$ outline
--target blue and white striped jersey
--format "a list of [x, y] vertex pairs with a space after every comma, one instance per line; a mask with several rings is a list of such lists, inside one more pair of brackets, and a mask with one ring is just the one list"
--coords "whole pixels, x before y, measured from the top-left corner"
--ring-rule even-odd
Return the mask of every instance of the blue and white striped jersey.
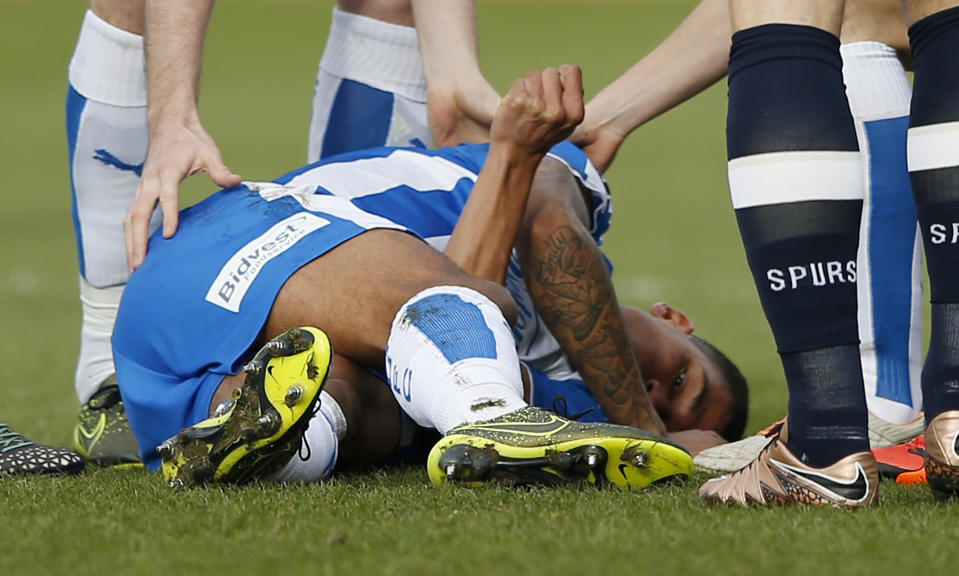
[[[488, 145], [466, 145], [436, 150], [382, 148], [338, 156], [335, 163], [318, 163], [301, 168], [274, 181], [285, 186], [282, 190], [261, 184], [261, 194], [317, 193], [334, 195], [349, 200], [364, 211], [387, 218], [413, 231], [439, 250], [444, 250], [488, 153]], [[556, 380], [565, 380], [576, 376], [565, 355], [536, 312], [524, 282], [516, 254], [510, 260], [506, 285], [519, 306], [520, 315], [514, 332], [521, 360]], [[564, 163], [576, 179], [593, 194], [591, 233], [598, 243], [609, 226], [611, 203], [605, 182], [583, 152], [572, 144], [564, 142], [553, 148], [549, 155]]]

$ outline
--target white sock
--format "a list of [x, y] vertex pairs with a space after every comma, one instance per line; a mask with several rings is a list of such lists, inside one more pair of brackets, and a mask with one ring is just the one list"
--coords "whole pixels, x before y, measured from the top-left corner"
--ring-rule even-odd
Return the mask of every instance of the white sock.
[[386, 369], [391, 388], [402, 409], [421, 426], [434, 428], [444, 434], [456, 426], [469, 422], [488, 420], [526, 406], [514, 340], [510, 329], [498, 307], [482, 294], [464, 287], [442, 286], [424, 290], [409, 300], [396, 315], [387, 344]]
[[92, 286], [80, 276], [79, 280], [82, 311], [82, 322], [79, 358], [75, 376], [75, 387], [78, 400], [82, 404], [86, 403], [95, 392], [100, 383], [115, 372], [111, 344], [111, 337], [123, 288], [123, 286], [97, 288]]
[[922, 325], [921, 246], [905, 158], [906, 136], [912, 88], [893, 47], [877, 42], [858, 42], [841, 46], [844, 80], [861, 150], [866, 186], [857, 270], [860, 346], [867, 403], [872, 414], [891, 422], [904, 423], [915, 419], [921, 409], [921, 390], [920, 386]]
[[345, 435], [347, 428], [345, 416], [337, 402], [325, 390], [320, 393], [320, 409], [313, 417], [304, 435], [304, 445], [283, 468], [265, 478], [266, 481], [281, 483], [311, 483], [318, 482], [328, 477], [334, 469], [338, 456], [338, 443]]
[[128, 276], [122, 222], [135, 194], [148, 143], [146, 119], [146, 89], [142, 37], [114, 27], [88, 11], [85, 16], [75, 51], [69, 67], [70, 93], [68, 97], [67, 127], [70, 144], [70, 173], [74, 191], [75, 217], [81, 273], [90, 284], [97, 287], [111, 286], [125, 283]]
[[[74, 219], [81, 276], [80, 297], [83, 308], [80, 355], [76, 372], [75, 386], [80, 402], [87, 401], [101, 381], [113, 372], [110, 338], [121, 291], [128, 277], [122, 222], [136, 192], [140, 167], [145, 157], [148, 140], [146, 120], [146, 85], [141, 37], [115, 27], [88, 11], [85, 16], [69, 69], [70, 87], [67, 106], [67, 130], [70, 147], [70, 171], [74, 204]], [[153, 227], [160, 221], [155, 217]]]
[[142, 37], [111, 25], [89, 10], [85, 14], [77, 45], [69, 66], [69, 80], [72, 87], [89, 99], [114, 106], [131, 107], [147, 106], [147, 94]]
[[[323, 145], [330, 123], [330, 116], [336, 96], [343, 80], [351, 80], [393, 95], [388, 132], [384, 141], [367, 143], [367, 147], [376, 146], [409, 146], [417, 143], [429, 147], [432, 142], [427, 120], [426, 99], [426, 86], [415, 28], [402, 26], [347, 12], [334, 8], [329, 35], [319, 67], [315, 90], [308, 148], [308, 160], [313, 163], [323, 157]], [[357, 107], [349, 109], [351, 114], [368, 114], [358, 102]]]

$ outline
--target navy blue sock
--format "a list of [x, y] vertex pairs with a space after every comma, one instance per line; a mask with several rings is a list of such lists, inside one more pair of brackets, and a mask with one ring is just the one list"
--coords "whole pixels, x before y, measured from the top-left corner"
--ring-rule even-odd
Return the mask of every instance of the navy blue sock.
[[931, 341], [922, 375], [922, 386], [927, 422], [943, 411], [959, 409], [959, 280], [959, 72], [959, 7], [932, 14], [909, 28], [915, 73], [908, 146], [909, 168], [929, 273], [932, 308]]
[[822, 30], [807, 26], [772, 24], [740, 31], [734, 35], [729, 65], [729, 112], [727, 122], [727, 146], [731, 195], [749, 264], [782, 360], [789, 390], [789, 448], [814, 466], [827, 465], [849, 454], [868, 449], [867, 417], [858, 344], [856, 297], [856, 261], [863, 192], [862, 173], [857, 140], [844, 89], [838, 38]]

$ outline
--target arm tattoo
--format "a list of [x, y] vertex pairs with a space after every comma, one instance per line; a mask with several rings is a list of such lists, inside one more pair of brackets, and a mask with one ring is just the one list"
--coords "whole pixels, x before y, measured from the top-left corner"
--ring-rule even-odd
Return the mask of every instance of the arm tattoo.
[[540, 315], [584, 379], [611, 421], [636, 426], [662, 435], [666, 430], [648, 399], [625, 329], [610, 278], [603, 258], [595, 244], [586, 240], [570, 226], [564, 225], [554, 230], [544, 242], [530, 248], [530, 264], [527, 283]]

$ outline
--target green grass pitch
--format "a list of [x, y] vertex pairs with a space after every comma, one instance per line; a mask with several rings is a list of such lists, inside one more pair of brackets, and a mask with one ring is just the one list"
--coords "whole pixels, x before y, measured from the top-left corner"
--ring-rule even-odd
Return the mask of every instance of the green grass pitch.
[[[639, 494], [592, 490], [432, 489], [420, 468], [338, 478], [321, 486], [170, 491], [155, 475], [100, 470], [75, 479], [0, 479], [0, 574], [167, 574], [232, 573], [317, 574], [785, 574], [955, 573], [959, 504], [935, 505], [927, 491], [884, 484], [879, 508], [852, 513], [815, 509], [759, 510], [706, 509], [694, 498], [698, 481]], [[68, 445], [77, 407], [72, 387], [80, 321], [63, 115], [67, 67], [85, 5], [79, 0], [0, 0], [0, 158], [4, 191], [0, 209], [0, 420], [40, 441]], [[616, 224], [606, 243], [622, 303], [644, 306], [663, 299], [689, 312], [699, 331], [736, 359], [752, 383], [751, 431], [783, 415], [786, 397], [780, 368], [744, 259], [726, 189], [723, 139], [725, 88], [721, 85], [635, 133], [607, 175], [616, 199]], [[232, 169], [250, 179], [268, 179], [303, 162], [312, 87], [329, 20], [330, 0], [223, 0], [217, 8], [208, 40], [201, 101], [204, 119]], [[479, 1], [482, 69], [500, 91], [528, 69], [569, 62], [582, 65], [589, 96], [660, 41], [694, 4], [687, 1]], [[202, 175], [189, 181], [183, 203], [193, 202], [213, 189]]]

